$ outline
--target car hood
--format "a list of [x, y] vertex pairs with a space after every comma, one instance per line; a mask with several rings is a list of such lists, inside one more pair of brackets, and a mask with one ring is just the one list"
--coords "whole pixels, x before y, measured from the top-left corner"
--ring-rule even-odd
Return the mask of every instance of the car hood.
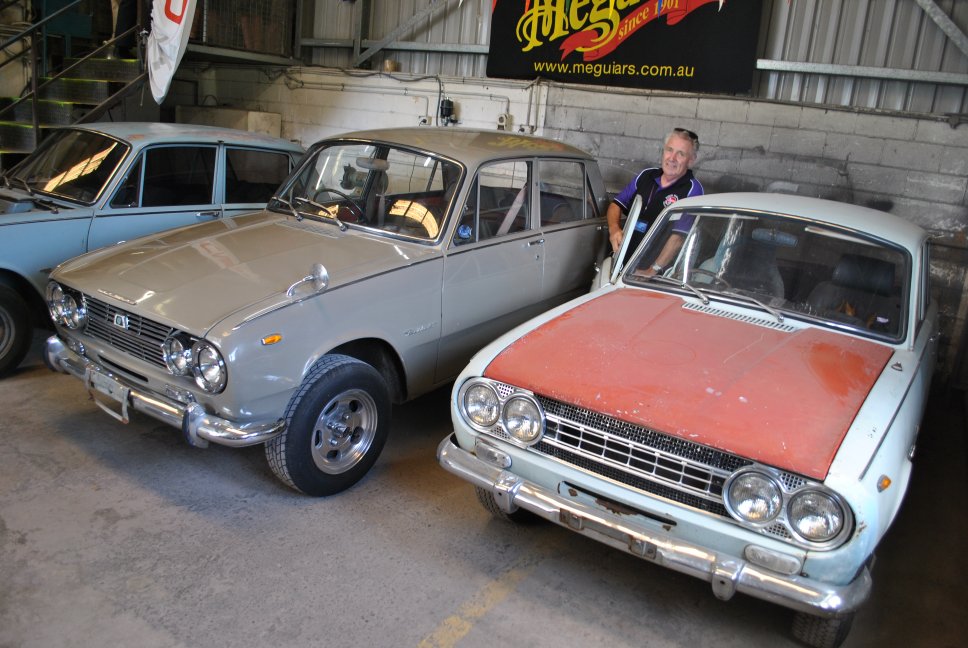
[[[330, 274], [329, 291], [362, 278], [417, 262], [434, 254], [434, 248], [371, 235], [356, 230], [340, 231], [335, 224], [295, 219], [266, 211], [163, 232], [85, 255], [58, 266], [51, 278], [102, 299], [106, 296], [126, 304], [125, 309], [200, 336], [234, 312], [240, 318], [257, 311], [262, 313], [295, 300], [285, 295], [289, 287], [311, 273], [314, 264], [322, 263]], [[296, 298], [311, 290], [304, 283]]]
[[736, 319], [685, 308], [681, 298], [627, 287], [588, 301], [530, 331], [497, 355], [486, 368], [485, 376], [616, 418], [820, 480], [824, 479], [840, 444], [864, 400], [893, 353], [890, 347], [817, 328], [775, 327], [775, 320]]

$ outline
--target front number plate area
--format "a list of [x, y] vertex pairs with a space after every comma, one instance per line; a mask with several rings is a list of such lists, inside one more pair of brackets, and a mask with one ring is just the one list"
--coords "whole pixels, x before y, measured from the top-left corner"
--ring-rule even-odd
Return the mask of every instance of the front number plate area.
[[[646, 560], [656, 560], [657, 545], [642, 539], [622, 528], [623, 525], [614, 525], [586, 516], [580, 516], [563, 509], [560, 514], [561, 523], [565, 526], [581, 532], [592, 531], [627, 545], [629, 552]], [[594, 509], [604, 509], [614, 515], [625, 517], [631, 525], [650, 526], [654, 525], [655, 521], [629, 510], [621, 510], [619, 505], [597, 498], [562, 481], [558, 487], [559, 495]]]
[[[109, 376], [93, 370], [89, 370], [87, 380], [88, 390], [96, 404], [104, 411], [114, 418], [124, 423], [129, 422], [127, 407], [130, 390]], [[120, 405], [120, 412], [116, 411], [110, 405]]]

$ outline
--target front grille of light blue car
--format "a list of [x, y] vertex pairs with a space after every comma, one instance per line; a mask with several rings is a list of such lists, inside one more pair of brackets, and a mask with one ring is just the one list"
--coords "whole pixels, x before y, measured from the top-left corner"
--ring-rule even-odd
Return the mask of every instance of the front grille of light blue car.
[[533, 446], [534, 450], [608, 479], [693, 508], [729, 518], [722, 497], [724, 482], [732, 472], [753, 462], [743, 458], [544, 397], [538, 397], [547, 419], [545, 432], [541, 440]]
[[165, 339], [175, 330], [151, 320], [118, 308], [88, 295], [83, 295], [88, 312], [88, 322], [84, 330], [85, 334], [104, 342], [128, 355], [161, 367], [166, 368], [162, 349]]

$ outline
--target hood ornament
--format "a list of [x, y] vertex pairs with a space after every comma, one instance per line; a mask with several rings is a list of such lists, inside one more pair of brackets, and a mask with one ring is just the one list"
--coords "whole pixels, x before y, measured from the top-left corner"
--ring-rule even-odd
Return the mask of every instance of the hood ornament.
[[293, 297], [297, 287], [303, 284], [312, 284], [312, 294], [323, 292], [328, 286], [330, 279], [328, 271], [322, 263], [314, 263], [310, 274], [290, 285], [286, 292], [287, 297]]

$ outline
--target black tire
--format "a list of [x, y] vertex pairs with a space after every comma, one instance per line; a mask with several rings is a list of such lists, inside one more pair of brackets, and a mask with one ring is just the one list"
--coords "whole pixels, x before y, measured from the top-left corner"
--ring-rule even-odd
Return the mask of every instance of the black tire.
[[855, 614], [851, 613], [830, 617], [821, 617], [799, 612], [795, 614], [792, 626], [792, 635], [799, 641], [814, 648], [838, 648], [846, 638], [851, 628]]
[[522, 524], [533, 523], [539, 520], [538, 516], [524, 509], [518, 509], [511, 513], [505, 512], [498, 504], [492, 492], [480, 487], [474, 487], [479, 501], [483, 508], [496, 517], [513, 523]]
[[5, 376], [18, 367], [29, 349], [32, 339], [32, 331], [27, 304], [18, 293], [6, 286], [0, 285], [0, 376]]
[[285, 415], [286, 430], [266, 444], [265, 453], [272, 471], [287, 485], [310, 496], [325, 496], [341, 492], [358, 482], [373, 466], [384, 446], [388, 436], [391, 407], [385, 379], [371, 366], [348, 356], [333, 355], [322, 358], [314, 367], [290, 402]]

